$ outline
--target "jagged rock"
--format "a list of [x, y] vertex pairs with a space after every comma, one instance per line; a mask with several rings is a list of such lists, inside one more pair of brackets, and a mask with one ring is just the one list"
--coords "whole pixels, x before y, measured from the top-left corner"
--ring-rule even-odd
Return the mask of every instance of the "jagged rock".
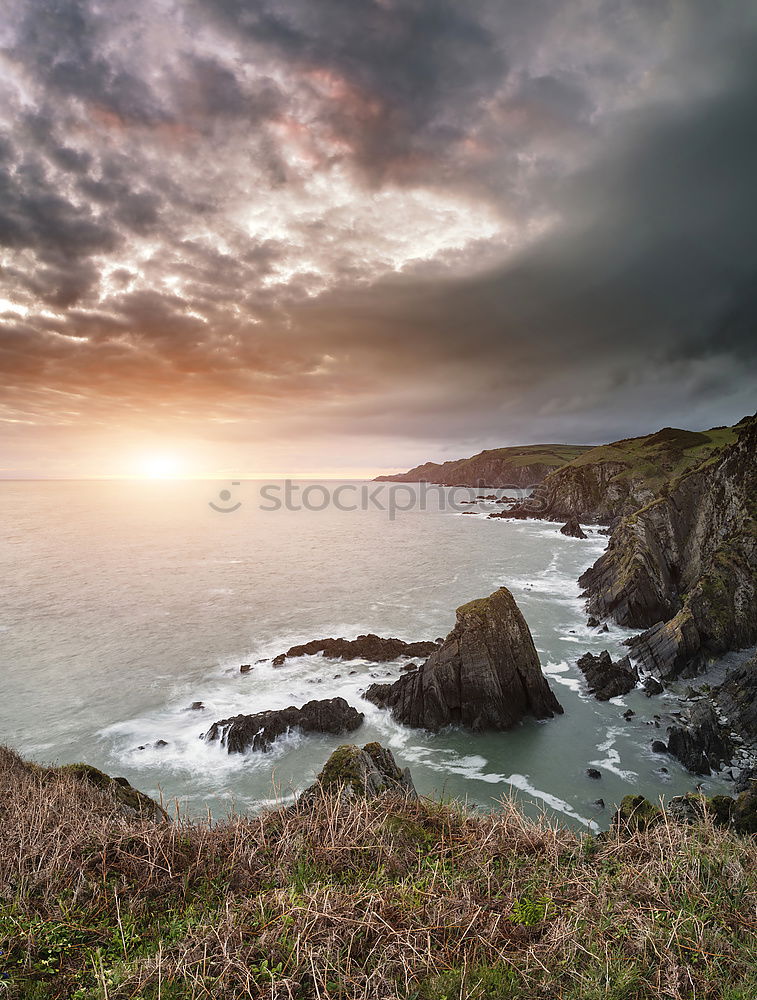
[[249, 673], [252, 669], [252, 664], [242, 664], [239, 669], [241, 674]]
[[195, 701], [189, 706], [188, 711], [202, 711], [205, 707], [203, 702], [199, 701]]
[[757, 767], [750, 767], [742, 770], [736, 779], [734, 785], [736, 792], [739, 793], [753, 789], [757, 790]]
[[626, 795], [622, 800], [618, 809], [613, 817], [612, 824], [615, 828], [630, 833], [646, 830], [662, 821], [664, 815], [661, 809], [650, 802], [642, 795]]
[[285, 653], [280, 654], [273, 661], [274, 665], [281, 665], [288, 658], [320, 654], [329, 659], [351, 660], [362, 659], [372, 662], [388, 662], [404, 656], [426, 658], [435, 650], [436, 644], [431, 641], [408, 642], [395, 638], [383, 638], [373, 634], [359, 635], [354, 641], [340, 638], [320, 639], [292, 647]]
[[709, 702], [700, 702], [692, 707], [683, 725], [668, 727], [668, 751], [693, 773], [707, 775], [714, 769], [719, 770], [722, 764], [729, 761], [733, 754], [733, 746], [726, 732], [721, 725], [713, 707]]
[[655, 678], [648, 674], [643, 680], [642, 685], [644, 690], [648, 697], [654, 696], [663, 693], [664, 689], [663, 685]]
[[586, 678], [591, 693], [600, 701], [606, 701], [610, 699], [627, 693], [635, 687], [638, 681], [638, 675], [627, 656], [616, 662], [612, 661], [609, 652], [605, 650], [597, 656], [588, 652], [577, 660], [577, 665]]
[[592, 616], [588, 618], [587, 623], [587, 627], [594, 628], [599, 627], [600, 621], [596, 618]]
[[419, 670], [403, 676], [393, 684], [373, 684], [364, 696], [380, 707], [388, 707], [396, 719], [406, 725], [436, 731], [449, 724], [463, 725], [474, 730], [509, 729], [528, 714], [542, 720], [563, 711], [543, 675], [529, 629], [511, 594], [504, 586], [488, 597], [457, 608], [455, 627]]
[[577, 518], [573, 517], [568, 520], [560, 529], [560, 533], [566, 536], [582, 539], [588, 538], [584, 531], [583, 531]]
[[272, 660], [272, 664], [274, 667], [278, 667], [284, 664], [286, 657], [286, 653], [282, 653], [275, 656]]
[[67, 776], [96, 787], [113, 798], [119, 812], [130, 817], [140, 817], [156, 822], [165, 822], [169, 820], [168, 814], [155, 800], [132, 786], [125, 777], [112, 777], [92, 766], [84, 763], [75, 763], [56, 768], [42, 769], [45, 775], [53, 776]]
[[631, 643], [634, 653], [646, 669], [664, 678], [691, 676], [701, 671], [713, 658], [733, 649], [745, 648], [757, 641], [757, 519], [752, 498], [757, 494], [757, 418], [751, 417], [739, 423], [737, 441], [670, 482], [668, 489], [642, 509], [623, 519], [615, 530], [605, 553], [579, 580], [588, 593], [588, 611], [600, 617], [611, 616], [622, 625], [647, 629]]
[[623, 714], [623, 718], [628, 721], [633, 718], [634, 718], [636, 713], [632, 709], [627, 709]]
[[653, 740], [651, 746], [652, 752], [659, 754], [668, 754], [668, 747], [663, 741], [659, 740]]
[[588, 777], [595, 780], [601, 779], [602, 776], [600, 771], [596, 768], [588, 767], [585, 772]]
[[745, 741], [757, 743], [757, 655], [746, 663], [731, 672], [723, 683], [714, 693], [716, 703], [733, 728]]
[[219, 740], [229, 753], [244, 752], [249, 749], [267, 751], [277, 738], [293, 729], [299, 729], [304, 732], [318, 732], [339, 735], [356, 730], [362, 723], [364, 716], [341, 698], [308, 701], [301, 709], [291, 706], [285, 709], [266, 711], [252, 715], [241, 715], [215, 722], [204, 736], [208, 742]]
[[332, 753], [316, 780], [316, 784], [306, 791], [300, 801], [307, 801], [317, 795], [337, 793], [346, 799], [369, 798], [389, 794], [415, 798], [417, 794], [408, 768], [400, 769], [391, 752], [376, 742], [365, 745], [362, 749], [355, 745], [342, 745]]
[[698, 793], [687, 793], [686, 795], [674, 797], [667, 806], [668, 813], [678, 822], [689, 824], [699, 823], [710, 815], [718, 826], [728, 826], [731, 821], [736, 804], [735, 800], [728, 796], [720, 795], [710, 798]]

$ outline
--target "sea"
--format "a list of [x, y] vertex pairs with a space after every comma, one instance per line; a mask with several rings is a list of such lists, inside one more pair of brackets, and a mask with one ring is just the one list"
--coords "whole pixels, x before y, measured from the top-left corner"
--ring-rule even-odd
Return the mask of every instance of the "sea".
[[[650, 747], [680, 708], [684, 688], [650, 699], [640, 690], [602, 704], [589, 695], [575, 660], [586, 651], [622, 656], [630, 631], [610, 624], [608, 632], [589, 627], [576, 578], [602, 553], [608, 538], [590, 525], [586, 540], [564, 537], [555, 523], [487, 518], [497, 503], [474, 499], [483, 491], [357, 481], [8, 481], [0, 483], [2, 526], [0, 609], [0, 740], [29, 759], [47, 763], [87, 762], [127, 780], [184, 815], [221, 818], [232, 812], [253, 812], [293, 801], [340, 743], [378, 741], [390, 748], [421, 794], [465, 801], [470, 808], [489, 809], [513, 795], [529, 815], [541, 814], [580, 830], [607, 828], [616, 802], [630, 792], [657, 800], [703, 787], [710, 794], [733, 788], [721, 775], [701, 780]], [[322, 637], [353, 637], [369, 632], [411, 640], [437, 639], [452, 630], [457, 607], [503, 586], [510, 588], [530, 627], [545, 674], [566, 712], [549, 721], [527, 720], [511, 731], [476, 734], [454, 728], [435, 734], [403, 727], [361, 697], [368, 684], [398, 677], [406, 660], [383, 664], [301, 657], [274, 668], [270, 660], [294, 644]], [[289, 733], [269, 751], [234, 755], [202, 737], [215, 720], [340, 696], [366, 715], [361, 728], [346, 737]]]

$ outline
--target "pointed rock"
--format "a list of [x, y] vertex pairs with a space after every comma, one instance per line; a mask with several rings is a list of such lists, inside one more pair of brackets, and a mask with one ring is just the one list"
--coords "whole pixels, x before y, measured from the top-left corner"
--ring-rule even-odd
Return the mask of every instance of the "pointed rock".
[[563, 711], [544, 677], [528, 626], [510, 592], [504, 586], [487, 598], [477, 600], [458, 608], [456, 625], [444, 641], [418, 670], [402, 677], [394, 683], [372, 685], [364, 696], [380, 707], [388, 707], [397, 721], [413, 727], [436, 731], [447, 725], [462, 725], [474, 730], [503, 730], [511, 728], [527, 715], [543, 720]]

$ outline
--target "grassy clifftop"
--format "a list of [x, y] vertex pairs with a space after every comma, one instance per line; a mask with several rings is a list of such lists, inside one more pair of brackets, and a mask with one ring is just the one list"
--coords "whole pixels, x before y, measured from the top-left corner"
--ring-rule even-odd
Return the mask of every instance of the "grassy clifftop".
[[[483, 451], [471, 457], [439, 464], [429, 462], [403, 473], [379, 477], [377, 481], [426, 482], [449, 485], [468, 485], [478, 487], [531, 486], [543, 483], [543, 488], [555, 491], [577, 491], [584, 501], [596, 504], [609, 487], [624, 496], [634, 491], [649, 499], [668, 482], [708, 460], [720, 450], [737, 439], [741, 424], [730, 427], [717, 427], [702, 432], [673, 428], [664, 428], [652, 434], [621, 440], [600, 446], [548, 444], [508, 447]], [[597, 492], [594, 498], [587, 495], [587, 482]], [[567, 510], [568, 501], [560, 506]]]
[[738, 426], [714, 428], [703, 432], [696, 432], [674, 428], [665, 428], [649, 435], [617, 441], [607, 445], [598, 446], [585, 451], [569, 463], [572, 468], [580, 468], [605, 463], [616, 463], [624, 467], [616, 473], [616, 478], [636, 478], [642, 481], [648, 489], [652, 490], [690, 469], [699, 465], [719, 449], [734, 442], [738, 436]]
[[486, 486], [497, 487], [505, 485], [520, 486], [534, 485], [539, 482], [552, 470], [562, 466], [589, 450], [590, 446], [556, 444], [538, 444], [485, 450], [471, 457], [440, 463], [429, 462], [414, 468], [405, 473], [378, 477], [376, 481], [422, 482], [450, 485], [469, 485], [482, 488]]
[[52, 781], [8, 751], [0, 751], [0, 800], [3, 834], [0, 844], [0, 991], [10, 998], [94, 1000], [130, 998], [242, 998], [367, 1000], [469, 998], [593, 1000], [752, 1000], [757, 993], [757, 920], [757, 842], [716, 828], [707, 818], [690, 827], [662, 817], [594, 839], [527, 820], [509, 803], [488, 816], [432, 801], [395, 798], [350, 801], [323, 795], [295, 808], [216, 823], [156, 822], [122, 813], [110, 793], [63, 771]]

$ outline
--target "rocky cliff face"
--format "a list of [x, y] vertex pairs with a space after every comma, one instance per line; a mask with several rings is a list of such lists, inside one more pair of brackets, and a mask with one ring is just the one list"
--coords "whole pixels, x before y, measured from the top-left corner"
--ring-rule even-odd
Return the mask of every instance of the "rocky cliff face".
[[613, 533], [606, 553], [579, 579], [588, 594], [588, 611], [595, 616], [614, 618], [619, 624], [647, 629], [632, 644], [633, 653], [645, 666], [665, 677], [697, 673], [714, 657], [732, 649], [744, 648], [757, 640], [757, 417], [743, 421], [738, 441], [675, 480], [652, 503], [622, 520]]
[[404, 676], [392, 684], [372, 685], [365, 697], [381, 707], [388, 707], [397, 720], [409, 726], [436, 731], [447, 725], [456, 724], [476, 730], [511, 728], [527, 714], [541, 720], [563, 711], [543, 675], [529, 629], [511, 593], [503, 587], [487, 598], [472, 602], [458, 609], [456, 625], [444, 642], [416, 672]]
[[590, 449], [585, 446], [561, 445], [534, 445], [488, 450], [472, 457], [438, 464], [429, 462], [401, 474], [378, 477], [377, 481], [408, 482], [425, 482], [443, 485], [457, 485], [481, 488], [528, 488], [542, 482], [547, 475]]
[[653, 496], [643, 482], [632, 477], [622, 478], [627, 469], [622, 462], [609, 459], [588, 465], [571, 465], [552, 473], [540, 486], [531, 502], [540, 505], [543, 510], [542, 516], [554, 520], [589, 522], [606, 524], [616, 517], [636, 509]]
[[664, 428], [654, 434], [598, 446], [578, 456], [569, 463], [550, 472], [521, 509], [491, 516], [543, 517], [553, 520], [588, 522], [609, 524], [621, 517], [628, 516], [651, 503], [671, 480], [705, 461], [723, 445], [732, 443], [737, 438], [737, 428], [716, 428], [706, 432], [695, 432], [673, 428]]

